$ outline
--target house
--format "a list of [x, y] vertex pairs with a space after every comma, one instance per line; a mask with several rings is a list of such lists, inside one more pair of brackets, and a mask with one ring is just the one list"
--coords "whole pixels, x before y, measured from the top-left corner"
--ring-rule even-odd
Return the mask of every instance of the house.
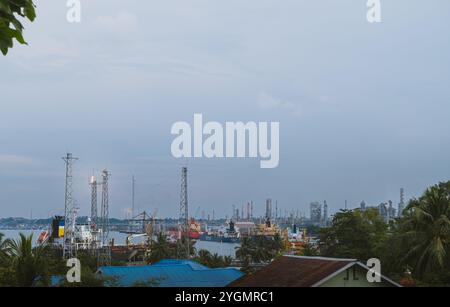
[[232, 282], [228, 287], [402, 287], [382, 274], [380, 283], [372, 283], [368, 281], [367, 274], [369, 267], [354, 259], [347, 259], [316, 257], [290, 256], [282, 256], [263, 268], [251, 274], [242, 277]]
[[140, 283], [146, 285], [158, 287], [223, 287], [229, 284], [235, 280], [243, 276], [242, 272], [234, 268], [221, 268], [211, 269], [194, 261], [188, 260], [178, 260], [167, 259], [158, 262], [152, 265], [138, 266], [105, 266], [99, 268], [98, 273], [106, 277], [114, 277], [118, 286], [129, 287], [136, 285]]

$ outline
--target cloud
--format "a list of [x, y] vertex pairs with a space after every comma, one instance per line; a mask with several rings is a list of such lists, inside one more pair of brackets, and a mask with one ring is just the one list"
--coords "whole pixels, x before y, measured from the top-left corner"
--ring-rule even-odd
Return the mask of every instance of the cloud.
[[261, 92], [258, 96], [258, 104], [261, 109], [266, 110], [277, 110], [290, 113], [297, 117], [301, 115], [300, 105], [287, 100], [284, 100], [273, 96], [265, 92]]
[[0, 165], [8, 165], [12, 164], [19, 165], [29, 165], [33, 163], [33, 161], [31, 158], [23, 156], [17, 155], [4, 154], [0, 154]]

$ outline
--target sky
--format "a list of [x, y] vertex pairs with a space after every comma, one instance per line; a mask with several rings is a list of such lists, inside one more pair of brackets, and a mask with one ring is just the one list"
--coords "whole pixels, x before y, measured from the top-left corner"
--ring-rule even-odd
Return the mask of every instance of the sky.
[[[363, 199], [369, 206], [390, 200], [399, 202], [399, 190], [403, 186], [407, 198], [417, 197], [430, 185], [450, 179], [450, 39], [450, 2], [446, 0], [382, 0], [382, 23], [368, 24], [366, 1], [334, 0], [164, 0], [82, 0], [81, 23], [68, 23], [66, 2], [59, 0], [36, 0], [38, 18], [32, 23], [25, 23], [26, 46], [15, 45], [6, 57], [0, 57], [0, 217], [17, 216], [46, 218], [64, 212], [64, 163], [61, 158], [69, 151], [79, 158], [74, 167], [74, 193], [81, 215], [88, 215], [90, 207], [88, 177], [106, 168], [110, 171], [110, 215], [124, 218], [131, 205], [131, 175], [136, 176], [136, 211], [158, 209], [158, 217], [179, 216], [181, 166], [188, 166], [189, 205], [191, 214], [231, 215], [232, 205], [238, 207], [253, 199], [255, 216], [264, 214], [266, 197], [277, 201], [280, 210], [299, 210], [309, 216], [309, 202], [326, 200], [332, 213], [342, 208], [346, 199], [350, 207], [356, 207]], [[202, 113], [205, 121], [278, 121], [280, 125], [280, 163], [276, 169], [260, 169], [258, 159], [174, 159], [171, 154], [171, 125], [178, 121], [193, 122], [193, 113]]]

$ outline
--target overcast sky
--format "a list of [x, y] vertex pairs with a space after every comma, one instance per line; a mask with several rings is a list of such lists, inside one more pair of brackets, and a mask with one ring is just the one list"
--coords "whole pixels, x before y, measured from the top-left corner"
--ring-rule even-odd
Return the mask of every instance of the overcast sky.
[[[199, 207], [208, 214], [215, 208], [216, 216], [230, 215], [232, 205], [239, 207], [252, 199], [255, 203], [255, 215], [263, 214], [265, 198], [276, 199], [281, 210], [299, 209], [309, 216], [309, 202], [327, 200], [332, 212], [342, 208], [346, 199], [352, 208], [364, 200], [371, 206], [390, 199], [398, 203], [400, 188], [404, 186], [407, 198], [420, 195], [426, 187], [450, 177], [450, 2], [446, 0], [383, 0], [382, 24], [369, 24], [366, 19], [366, 1], [342, 0], [164, 0], [82, 0], [82, 23], [72, 25], [66, 21], [66, 2], [59, 0], [37, 0], [37, 20], [26, 26], [25, 37], [30, 46], [17, 46], [5, 57], [0, 57], [0, 216], [48, 217], [64, 211], [64, 164], [61, 158], [68, 150], [79, 158], [74, 169], [76, 198], [83, 215], [89, 212], [89, 176], [107, 167], [111, 172], [110, 211], [114, 217], [123, 217], [131, 202], [131, 175], [136, 175], [136, 210], [158, 211], [160, 217], [178, 215], [181, 166], [187, 164], [189, 169], [189, 202], [192, 216]], [[203, 113], [204, 121], [280, 121], [280, 163], [277, 169], [259, 169], [259, 159], [203, 160], [176, 160], [170, 155], [171, 125], [176, 121], [193, 121], [194, 112]]]

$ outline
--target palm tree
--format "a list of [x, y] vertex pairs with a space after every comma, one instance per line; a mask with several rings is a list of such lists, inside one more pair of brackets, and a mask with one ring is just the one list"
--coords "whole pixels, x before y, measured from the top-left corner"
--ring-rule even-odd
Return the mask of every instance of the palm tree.
[[285, 243], [282, 237], [281, 237], [277, 232], [273, 238], [273, 245], [274, 253], [275, 255], [282, 251], [285, 247]]
[[225, 267], [229, 267], [231, 264], [233, 260], [234, 259], [230, 256], [224, 256], [223, 259], [223, 266]]
[[224, 265], [223, 257], [220, 256], [216, 253], [214, 253], [211, 257], [210, 263], [209, 267], [213, 268], [217, 268], [225, 266]]
[[251, 238], [246, 237], [241, 239], [241, 243], [240, 247], [236, 247], [236, 258], [240, 259], [242, 261], [246, 261], [251, 262], [252, 260], [252, 256], [254, 253], [254, 249]]
[[[177, 256], [182, 259], [190, 259], [191, 257], [196, 255], [195, 240], [193, 240], [189, 239], [184, 236], [182, 238], [177, 240], [176, 246]], [[189, 255], [187, 255], [186, 246], [186, 241], [189, 240]]]
[[445, 266], [450, 246], [450, 182], [445, 183], [441, 183], [430, 188], [418, 199], [412, 200], [405, 210], [405, 216], [401, 224], [401, 232], [405, 240], [407, 252], [403, 260], [406, 263], [411, 263], [415, 269], [414, 273], [420, 276], [427, 272], [435, 272], [441, 269]]
[[208, 250], [202, 249], [198, 251], [198, 258], [197, 256], [198, 262], [199, 262], [204, 265], [209, 266], [211, 262], [211, 254]]
[[4, 236], [4, 234], [2, 233], [0, 233], [0, 265], [4, 264], [7, 261], [9, 252], [9, 247], [10, 243], [9, 240], [3, 240]]
[[254, 252], [253, 241], [251, 238], [246, 237], [241, 239], [241, 245], [240, 247], [236, 247], [236, 258], [237, 258], [242, 262], [242, 266], [241, 270], [246, 273], [249, 273], [253, 271], [252, 267], [251, 266], [252, 262], [254, 262], [253, 257]]
[[317, 256], [318, 253], [316, 248], [314, 248], [312, 244], [308, 243], [305, 243], [303, 247], [301, 253], [302, 256]]
[[148, 261], [149, 259], [150, 263], [154, 263], [159, 261], [163, 259], [171, 258], [172, 256], [172, 250], [171, 250], [165, 234], [161, 233], [160, 232], [157, 236], [157, 240], [153, 242], [152, 242], [150, 255]]
[[17, 240], [13, 240], [9, 241], [9, 253], [12, 263], [12, 267], [15, 272], [15, 277], [17, 286], [29, 287], [35, 285], [38, 280], [43, 281], [44, 283], [48, 282], [48, 273], [46, 261], [45, 262], [44, 247], [39, 247], [33, 248], [32, 244], [33, 240], [31, 235], [27, 237], [24, 234], [20, 233], [20, 238]]

